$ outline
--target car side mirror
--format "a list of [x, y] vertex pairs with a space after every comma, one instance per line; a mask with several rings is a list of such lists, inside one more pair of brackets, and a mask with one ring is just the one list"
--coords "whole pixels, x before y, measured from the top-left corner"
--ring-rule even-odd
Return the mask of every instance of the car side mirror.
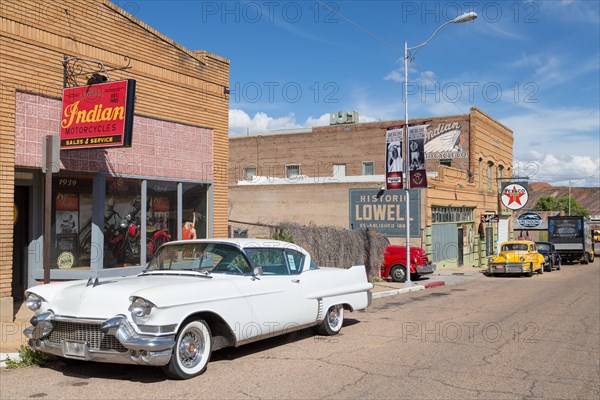
[[261, 267], [255, 267], [253, 271], [254, 273], [254, 275], [262, 275], [263, 273], [263, 268]]

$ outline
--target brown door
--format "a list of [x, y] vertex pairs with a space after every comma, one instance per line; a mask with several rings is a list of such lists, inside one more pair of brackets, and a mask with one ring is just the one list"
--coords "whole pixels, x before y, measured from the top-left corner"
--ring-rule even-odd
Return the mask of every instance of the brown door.
[[27, 283], [26, 279], [27, 252], [27, 248], [29, 241], [29, 187], [15, 186], [14, 198], [13, 255], [12, 280], [12, 297], [16, 300], [23, 300]]

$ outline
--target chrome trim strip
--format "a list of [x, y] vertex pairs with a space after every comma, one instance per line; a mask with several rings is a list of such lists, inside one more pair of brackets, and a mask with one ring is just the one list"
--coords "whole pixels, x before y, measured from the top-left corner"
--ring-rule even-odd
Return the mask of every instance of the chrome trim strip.
[[319, 322], [315, 322], [311, 323], [301, 325], [292, 326], [281, 331], [276, 331], [267, 333], [262, 335], [239, 341], [235, 344], [235, 348], [236, 347], [254, 342], [268, 338], [270, 338], [289, 333], [315, 326], [319, 325]]
[[160, 337], [154, 337], [143, 336], [136, 332], [136, 331], [124, 315], [118, 315], [101, 323], [100, 329], [102, 332], [114, 335], [121, 344], [126, 348], [132, 350], [157, 351], [170, 350], [175, 344], [175, 335], [164, 336]]

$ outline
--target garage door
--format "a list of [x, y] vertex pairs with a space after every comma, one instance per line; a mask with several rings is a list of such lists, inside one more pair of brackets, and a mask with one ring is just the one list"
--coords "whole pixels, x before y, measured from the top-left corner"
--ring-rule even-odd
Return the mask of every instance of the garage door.
[[436, 224], [432, 225], [432, 261], [437, 262], [449, 259], [456, 259], [458, 255], [458, 245], [457, 224], [454, 223], [450, 224]]

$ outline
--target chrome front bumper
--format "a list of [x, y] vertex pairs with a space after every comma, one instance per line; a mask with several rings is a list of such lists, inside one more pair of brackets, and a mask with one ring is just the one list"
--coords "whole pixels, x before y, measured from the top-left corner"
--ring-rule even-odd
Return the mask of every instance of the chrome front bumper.
[[530, 268], [524, 268], [524, 264], [518, 263], [507, 263], [505, 264], [491, 264], [489, 268], [489, 272], [495, 274], [522, 274], [530, 272]]
[[[157, 366], [165, 365], [169, 363], [175, 343], [174, 335], [162, 336], [151, 336], [139, 334], [125, 316], [119, 315], [105, 321], [78, 319], [56, 316], [51, 312], [45, 312], [31, 319], [32, 326], [22, 331], [29, 340], [29, 345], [35, 350], [67, 358], [103, 362], [126, 364], [139, 364]], [[67, 332], [61, 332], [53, 325], [68, 326], [75, 326]]]
[[416, 273], [419, 275], [431, 274], [431, 273], [435, 272], [436, 265], [435, 264], [432, 264], [428, 265], [417, 265], [416, 268]]

